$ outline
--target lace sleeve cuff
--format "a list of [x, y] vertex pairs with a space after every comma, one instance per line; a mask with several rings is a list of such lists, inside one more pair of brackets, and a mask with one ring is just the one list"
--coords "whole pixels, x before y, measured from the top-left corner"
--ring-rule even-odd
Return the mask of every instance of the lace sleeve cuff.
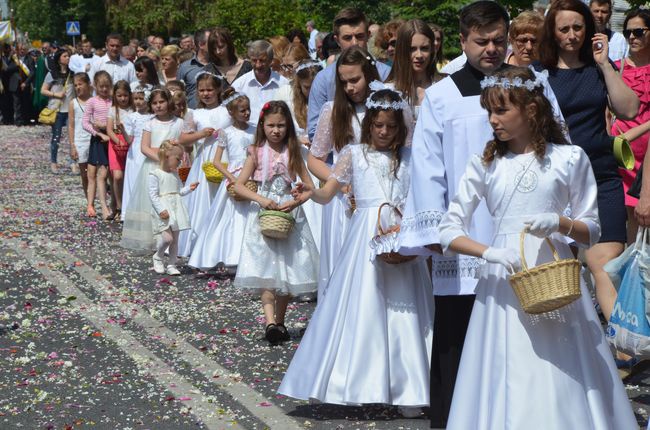
[[444, 213], [440, 211], [427, 211], [418, 213], [413, 217], [403, 219], [401, 224], [400, 239], [400, 252], [409, 255], [417, 254], [426, 255], [430, 255], [434, 252], [429, 250], [425, 246], [432, 244], [439, 244], [440, 240], [438, 227]]

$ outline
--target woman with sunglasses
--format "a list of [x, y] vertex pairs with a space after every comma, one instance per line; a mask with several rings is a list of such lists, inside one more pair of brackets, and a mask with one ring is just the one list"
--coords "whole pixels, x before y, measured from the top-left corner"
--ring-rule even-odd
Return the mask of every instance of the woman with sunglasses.
[[581, 147], [589, 157], [597, 183], [598, 191], [598, 206], [601, 228], [600, 242], [585, 251], [586, 260], [595, 281], [596, 297], [606, 320], [611, 316], [617, 293], [603, 265], [622, 253], [627, 240], [625, 199], [621, 177], [613, 153], [612, 138], [607, 134], [606, 113], [608, 106], [617, 117], [623, 119], [634, 119], [638, 113], [639, 100], [635, 93], [626, 85], [608, 58], [608, 37], [602, 33], [596, 33], [593, 15], [587, 6], [581, 0], [554, 0], [546, 16], [539, 46], [540, 63], [534, 63], [537, 69], [545, 68], [549, 72], [548, 80], [556, 96], [567, 125], [572, 143]]
[[[612, 123], [611, 134], [616, 135], [624, 134], [630, 142], [635, 158], [635, 165], [632, 171], [620, 169], [625, 193], [625, 203], [628, 215], [628, 223], [627, 238], [629, 244], [635, 240], [638, 226], [634, 213], [638, 200], [633, 197], [627, 195], [627, 191], [632, 183], [643, 161], [648, 145], [650, 125], [650, 11], [646, 9], [633, 9], [626, 17], [624, 23], [624, 36], [629, 46], [629, 53], [627, 57], [614, 63], [619, 70], [626, 85], [634, 91], [640, 100], [638, 115], [633, 119], [628, 120], [617, 118]], [[650, 205], [650, 202], [643, 201], [644, 205]]]

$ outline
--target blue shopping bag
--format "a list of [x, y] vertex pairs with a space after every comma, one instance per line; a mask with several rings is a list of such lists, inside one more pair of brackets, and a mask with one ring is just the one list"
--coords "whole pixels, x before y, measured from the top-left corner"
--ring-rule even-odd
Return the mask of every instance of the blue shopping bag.
[[637, 236], [637, 242], [627, 261], [622, 265], [619, 273], [623, 274], [618, 294], [606, 333], [606, 337], [610, 344], [618, 350], [637, 357], [650, 358], [650, 322], [647, 317], [646, 306], [649, 288], [647, 263], [650, 260], [646, 251], [648, 234], [647, 228]]

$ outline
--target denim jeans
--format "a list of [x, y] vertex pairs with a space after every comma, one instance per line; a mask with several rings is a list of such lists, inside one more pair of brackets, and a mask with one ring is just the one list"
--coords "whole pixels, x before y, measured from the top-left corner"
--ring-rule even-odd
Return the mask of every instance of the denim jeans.
[[50, 145], [51, 153], [51, 163], [57, 163], [58, 150], [63, 128], [67, 125], [68, 113], [57, 112], [55, 122], [52, 126], [52, 133]]

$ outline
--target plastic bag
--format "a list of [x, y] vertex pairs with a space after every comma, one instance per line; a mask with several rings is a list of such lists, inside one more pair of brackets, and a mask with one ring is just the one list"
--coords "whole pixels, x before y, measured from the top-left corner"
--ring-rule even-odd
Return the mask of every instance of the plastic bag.
[[649, 260], [647, 242], [649, 233], [648, 229], [640, 229], [637, 237], [637, 241], [629, 257], [624, 264], [619, 265], [619, 273], [622, 273], [622, 279], [615, 304], [610, 319], [606, 333], [606, 337], [610, 344], [618, 350], [637, 357], [650, 358], [650, 321], [647, 316], [647, 297], [650, 297], [647, 264]]

